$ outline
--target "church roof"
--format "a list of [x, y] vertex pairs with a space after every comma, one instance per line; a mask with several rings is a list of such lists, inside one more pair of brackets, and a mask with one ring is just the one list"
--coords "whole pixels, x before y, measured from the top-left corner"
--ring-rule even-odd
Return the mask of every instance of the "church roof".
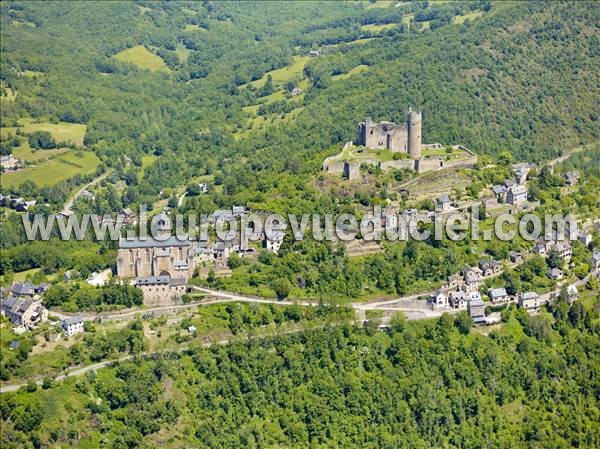
[[137, 238], [133, 239], [129, 239], [121, 238], [119, 241], [119, 248], [123, 249], [140, 248], [167, 247], [186, 247], [191, 245], [191, 241], [187, 238], [180, 240], [176, 236], [172, 236], [164, 240], [159, 240], [152, 237], [149, 237], [144, 240]]

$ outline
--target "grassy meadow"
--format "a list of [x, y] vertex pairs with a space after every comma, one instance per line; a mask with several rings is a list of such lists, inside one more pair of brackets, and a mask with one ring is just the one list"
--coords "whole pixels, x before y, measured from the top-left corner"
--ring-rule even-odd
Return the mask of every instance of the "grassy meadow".
[[30, 180], [40, 187], [45, 186], [52, 186], [77, 174], [86, 175], [94, 173], [100, 161], [96, 154], [88, 151], [76, 150], [59, 155], [52, 159], [46, 162], [14, 172], [2, 173], [2, 186], [7, 188], [16, 187], [26, 180]]
[[[33, 122], [33, 120], [28, 118], [19, 119], [18, 121], [19, 126], [26, 135], [38, 131], [46, 131], [50, 133], [57, 142], [68, 142], [79, 146], [83, 146], [84, 138], [87, 129], [87, 125], [83, 124], [69, 123], [65, 122], [51, 123], [46, 122], [38, 123]], [[9, 128], [7, 129], [16, 131], [16, 128]]]
[[113, 57], [119, 61], [129, 63], [134, 65], [141, 69], [153, 71], [159, 71], [167, 73], [172, 72], [166, 65], [163, 59], [151, 52], [141, 45], [138, 45], [124, 50], [115, 54]]

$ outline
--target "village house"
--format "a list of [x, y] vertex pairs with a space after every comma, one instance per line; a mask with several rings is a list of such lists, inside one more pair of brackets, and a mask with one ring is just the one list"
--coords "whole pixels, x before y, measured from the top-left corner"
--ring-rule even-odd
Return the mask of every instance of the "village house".
[[284, 240], [284, 236], [285, 236], [284, 232], [273, 232], [271, 238], [265, 236], [264, 242], [264, 246], [266, 250], [277, 254]]
[[592, 270], [596, 270], [600, 269], [600, 251], [594, 251], [593, 255], [592, 256], [592, 265], [591, 263]]
[[451, 308], [459, 310], [463, 310], [467, 309], [469, 302], [475, 300], [481, 300], [481, 294], [477, 291], [471, 291], [457, 290], [449, 293], [449, 304]]
[[499, 185], [493, 185], [491, 189], [499, 203], [503, 203], [506, 202], [507, 188], [503, 185], [497, 184]]
[[567, 262], [571, 260], [573, 251], [572, 252], [572, 247], [569, 241], [562, 241], [560, 242], [559, 242], [553, 247], [558, 253], [563, 260]]
[[136, 215], [131, 208], [125, 208], [120, 211], [118, 219], [120, 219], [124, 225], [135, 225], [137, 222]]
[[571, 303], [577, 299], [579, 298], [579, 293], [577, 288], [576, 285], [572, 284], [567, 286], [567, 293], [568, 301]]
[[522, 166], [515, 169], [514, 170], [516, 184], [523, 185], [525, 184], [530, 168], [526, 166]]
[[85, 189], [81, 192], [80, 196], [84, 199], [88, 201], [91, 201], [95, 199], [95, 195], [93, 194], [89, 191]]
[[317, 50], [310, 50], [309, 52], [309, 56], [314, 57], [316, 57], [320, 55], [320, 52]]
[[67, 318], [61, 322], [61, 326], [65, 335], [68, 337], [70, 337], [78, 333], [84, 332], [84, 322], [82, 316], [77, 316], [75, 317]]
[[22, 326], [30, 329], [34, 326], [46, 320], [48, 316], [48, 310], [42, 306], [41, 301], [37, 301], [32, 299], [22, 299], [12, 295], [2, 300], [1, 309], [2, 313], [9, 319], [14, 327], [18, 327]]
[[480, 269], [476, 267], [465, 266], [463, 269], [463, 275], [465, 286], [465, 291], [473, 291], [478, 290], [480, 282], [482, 277], [482, 273]]
[[13, 158], [15, 157], [11, 154], [8, 155], [0, 156], [0, 166], [5, 169], [12, 169], [16, 168], [19, 164], [20, 163], [19, 159]]
[[35, 286], [30, 282], [14, 282], [9, 289], [10, 293], [16, 297], [21, 298], [25, 297], [32, 298], [36, 294], [35, 290]]
[[38, 201], [34, 200], [30, 200], [28, 201], [22, 201], [14, 205], [14, 210], [18, 212], [25, 212], [36, 205]]
[[71, 216], [75, 215], [75, 212], [71, 210], [64, 210], [62, 211], [56, 215], [56, 218], [60, 218], [65, 220], [66, 222]]
[[509, 254], [509, 258], [512, 263], [516, 264], [521, 262], [523, 258], [522, 254], [520, 252], [512, 251]]
[[516, 205], [527, 201], [528, 193], [526, 187], [522, 185], [514, 185], [509, 188], [507, 194], [506, 199], [508, 203], [512, 205]]
[[445, 293], [440, 290], [438, 290], [431, 294], [431, 302], [434, 306], [439, 307], [446, 308], [449, 306], [448, 297]]
[[530, 291], [519, 294], [518, 301], [519, 306], [525, 309], [530, 313], [537, 313], [539, 310], [541, 305], [539, 296], [536, 292]]
[[485, 304], [481, 298], [482, 297], [473, 297], [468, 303], [468, 311], [474, 323], [480, 325], [486, 324], [485, 308]]
[[446, 194], [442, 194], [439, 198], [436, 199], [435, 204], [435, 211], [438, 212], [444, 213], [450, 211], [452, 205], [451, 202], [450, 198]]
[[593, 240], [593, 238], [592, 234], [586, 231], [580, 231], [578, 234], [578, 239], [582, 244], [586, 246], [586, 247], [590, 245]]
[[479, 262], [479, 268], [481, 269], [483, 276], [490, 276], [496, 274], [500, 272], [502, 268], [501, 263], [497, 261], [492, 259], [481, 259]]
[[563, 175], [563, 179], [564, 179], [567, 186], [573, 186], [578, 182], [580, 175], [579, 171], [574, 170], [576, 171], [571, 171], [567, 172]]
[[561, 269], [557, 268], [553, 268], [548, 271], [547, 276], [552, 280], [558, 280], [562, 279], [563, 275], [563, 271]]
[[505, 288], [493, 288], [488, 291], [488, 295], [494, 305], [503, 304], [511, 302], [511, 298], [508, 294]]
[[542, 238], [537, 241], [533, 248], [533, 252], [535, 253], [543, 256], [547, 254], [550, 250], [554, 244], [554, 242], [550, 240], [547, 240]]

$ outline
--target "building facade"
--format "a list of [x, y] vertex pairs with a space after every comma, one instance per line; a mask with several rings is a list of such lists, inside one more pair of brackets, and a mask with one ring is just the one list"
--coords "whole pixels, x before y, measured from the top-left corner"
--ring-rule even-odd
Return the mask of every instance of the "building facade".
[[190, 240], [180, 240], [173, 236], [165, 240], [150, 238], [145, 240], [137, 239], [120, 239], [117, 261], [117, 276], [124, 278], [129, 278], [153, 276], [167, 276], [175, 278], [183, 278], [187, 279], [193, 275], [194, 267], [194, 258], [192, 253]]

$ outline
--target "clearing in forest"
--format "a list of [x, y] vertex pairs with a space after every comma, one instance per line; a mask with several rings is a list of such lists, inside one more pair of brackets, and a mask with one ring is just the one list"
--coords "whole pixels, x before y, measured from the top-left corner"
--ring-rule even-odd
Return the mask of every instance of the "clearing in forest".
[[46, 122], [40, 123], [34, 123], [32, 119], [27, 118], [18, 120], [18, 124], [21, 129], [26, 135], [38, 131], [48, 131], [58, 143], [65, 142], [71, 143], [79, 146], [83, 146], [84, 138], [87, 129], [87, 125], [81, 124], [63, 122], [53, 123]]
[[363, 31], [376, 33], [384, 30], [391, 29], [398, 26], [397, 25], [396, 23], [390, 23], [388, 24], [369, 24], [361, 26], [361, 28]]
[[129, 63], [134, 65], [141, 69], [153, 71], [159, 71], [167, 73], [172, 72], [167, 66], [162, 58], [151, 52], [141, 45], [137, 45], [128, 49], [126, 49], [112, 56], [119, 61]]

